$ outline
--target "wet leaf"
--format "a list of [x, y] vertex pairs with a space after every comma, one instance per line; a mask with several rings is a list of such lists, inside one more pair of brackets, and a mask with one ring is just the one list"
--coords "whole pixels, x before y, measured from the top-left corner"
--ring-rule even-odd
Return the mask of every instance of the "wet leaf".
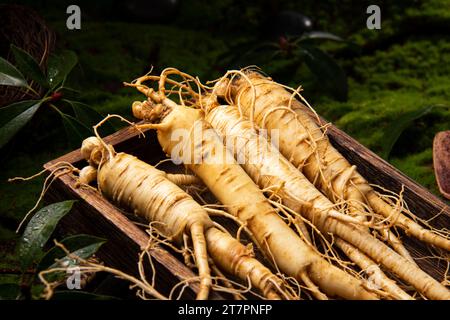
[[413, 124], [414, 121], [428, 114], [435, 106], [426, 106], [416, 110], [412, 111], [404, 114], [399, 117], [388, 127], [384, 130], [384, 134], [381, 140], [382, 142], [381, 149], [381, 155], [384, 159], [388, 159], [391, 152], [395, 144], [401, 135], [403, 131]]
[[300, 49], [303, 54], [305, 62], [312, 73], [316, 76], [318, 81], [322, 87], [340, 101], [346, 101], [348, 94], [348, 89], [347, 78], [342, 68], [326, 53], [316, 47], [304, 44], [303, 43]]
[[[78, 102], [65, 99], [64, 101], [70, 104], [75, 114], [76, 119], [77, 119], [82, 123], [89, 128], [103, 120], [104, 116], [88, 105]], [[107, 135], [111, 134], [115, 132], [114, 128], [109, 122], [105, 122], [101, 127], [104, 134]]]
[[73, 51], [65, 50], [61, 54], [57, 55], [51, 55], [48, 62], [47, 81], [48, 84], [51, 89], [55, 89], [59, 85], [63, 83], [68, 75], [70, 73], [77, 63], [78, 59], [76, 55]]
[[69, 143], [73, 147], [79, 147], [83, 139], [84, 139], [92, 135], [92, 130], [87, 126], [74, 117], [70, 115], [60, 112]]
[[26, 76], [35, 81], [40, 85], [45, 87], [47, 84], [46, 78], [44, 74], [40, 68], [38, 64], [30, 54], [18, 47], [11, 45], [11, 50], [14, 56], [17, 66]]
[[29, 85], [28, 84], [21, 72], [14, 66], [5, 59], [1, 57], [0, 58], [0, 85], [14, 86], [19, 87], [26, 87]]
[[0, 148], [7, 144], [32, 118], [43, 102], [39, 100], [28, 100], [15, 103], [8, 106], [0, 109]]
[[42, 249], [49, 239], [60, 219], [70, 211], [75, 201], [71, 200], [51, 204], [41, 209], [31, 218], [19, 242], [19, 247], [18, 247], [22, 270], [25, 270], [40, 258], [43, 253]]
[[303, 34], [300, 39], [301, 41], [313, 39], [328, 40], [336, 41], [341, 42], [345, 41], [345, 40], [338, 36], [331, 33], [320, 31], [312, 31]]
[[64, 268], [64, 271], [56, 271], [49, 273], [45, 276], [46, 280], [51, 282], [60, 281], [64, 280], [69, 272], [69, 270], [73, 273], [75, 270], [72, 268], [79, 266], [79, 260], [76, 258], [87, 259], [97, 252], [101, 246], [105, 243], [105, 240], [98, 241], [98, 238], [96, 242], [70, 252], [70, 255], [66, 255], [66, 254], [62, 249], [57, 247], [64, 255], [45, 269]]
[[[70, 252], [73, 252], [79, 249], [95, 244], [100, 243], [104, 243], [105, 239], [89, 235], [82, 234], [70, 236], [59, 242]], [[55, 263], [56, 259], [60, 259], [65, 257], [66, 253], [59, 247], [55, 246], [49, 250], [41, 260], [37, 268], [37, 271], [45, 270]], [[87, 258], [90, 256], [84, 256], [81, 258]], [[87, 252], [86, 250], [83, 252]]]
[[[101, 246], [105, 243], [105, 240], [101, 240], [89, 245], [71, 252], [71, 255], [84, 259], [86, 259], [90, 257], [98, 251]], [[78, 261], [68, 256], [64, 256], [63, 258], [57, 261], [50, 266], [49, 269], [53, 268], [62, 267], [66, 267], [68, 268], [73, 267], [78, 265]]]

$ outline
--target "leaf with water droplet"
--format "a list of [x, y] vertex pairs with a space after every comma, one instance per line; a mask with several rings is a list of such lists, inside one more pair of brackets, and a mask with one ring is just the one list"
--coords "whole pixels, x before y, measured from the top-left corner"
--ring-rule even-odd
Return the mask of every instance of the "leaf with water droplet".
[[[97, 252], [98, 250], [105, 242], [103, 239], [99, 241], [100, 238], [97, 238], [97, 242], [91, 244], [81, 248], [71, 251], [70, 256], [65, 253], [61, 248], [55, 247], [52, 249], [59, 249], [64, 254], [60, 258], [55, 261], [49, 266], [45, 269], [64, 268], [68, 270], [79, 265], [79, 260], [76, 258], [87, 259]], [[46, 279], [51, 282], [63, 280], [66, 277], [67, 271], [57, 271], [50, 274], [46, 275]], [[38, 267], [38, 271], [42, 271], [41, 268], [41, 262]], [[47, 260], [47, 255], [41, 260], [42, 261]]]
[[48, 64], [47, 78], [47, 82], [51, 89], [55, 89], [59, 85], [64, 82], [69, 73], [70, 73], [77, 63], [78, 61], [77, 55], [73, 51], [66, 50], [57, 55], [52, 54], [49, 59]]
[[43, 101], [35, 100], [27, 100], [15, 103], [14, 103], [6, 107], [0, 108], [0, 149], [13, 138], [32, 118], [41, 105]]
[[5, 59], [1, 57], [0, 58], [0, 85], [12, 86], [21, 87], [26, 87], [29, 85], [28, 84], [21, 72], [14, 66]]
[[53, 232], [61, 218], [70, 211], [75, 201], [74, 200], [70, 200], [52, 204], [43, 208], [36, 213], [29, 222], [19, 242], [18, 251], [20, 259], [22, 271], [24, 271], [40, 258], [43, 254], [43, 248]]
[[[106, 240], [101, 238], [89, 235], [84, 234], [80, 234], [67, 237], [59, 242], [70, 252], [80, 254], [79, 256], [84, 259], [90, 257], [94, 252], [90, 250], [86, 250], [78, 251], [79, 250], [87, 248], [95, 249], [95, 246], [92, 248], [89, 246], [97, 244], [103, 244]], [[50, 267], [58, 259], [64, 258], [67, 254], [59, 247], [55, 246], [49, 250], [41, 260], [37, 268], [38, 272], [46, 269]]]
[[327, 91], [339, 101], [343, 101], [347, 100], [348, 94], [348, 86], [346, 74], [333, 58], [318, 48], [312, 45], [302, 44], [300, 48], [300, 52], [303, 57], [306, 64], [311, 71], [317, 78], [323, 90]]
[[[72, 256], [81, 258], [82, 259], [86, 259], [90, 257], [95, 253], [96, 253], [101, 246], [105, 243], [104, 239], [103, 241], [99, 241], [82, 248], [76, 250], [72, 252], [71, 253]], [[78, 265], [78, 260], [70, 257], [69, 256], [65, 256], [65, 257], [59, 260], [53, 264], [47, 269], [50, 269], [60, 267], [62, 266], [68, 268]]]
[[11, 52], [13, 53], [17, 66], [26, 76], [35, 81], [40, 85], [46, 87], [46, 78], [39, 65], [37, 61], [26, 51], [18, 47], [11, 45]]

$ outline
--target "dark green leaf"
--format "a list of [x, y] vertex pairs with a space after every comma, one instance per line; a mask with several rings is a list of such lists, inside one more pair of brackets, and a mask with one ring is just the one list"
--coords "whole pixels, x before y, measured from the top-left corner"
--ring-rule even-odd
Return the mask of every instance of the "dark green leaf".
[[381, 140], [383, 143], [381, 146], [381, 156], [387, 160], [396, 142], [404, 130], [414, 123], [414, 121], [422, 117], [430, 112], [435, 106], [427, 106], [416, 110], [408, 112], [396, 118], [394, 122], [390, 126], [384, 130], [384, 134]]
[[11, 50], [14, 56], [17, 66], [26, 76], [35, 81], [40, 85], [45, 87], [47, 84], [46, 78], [44, 74], [40, 68], [38, 64], [30, 54], [23, 50], [11, 44]]
[[64, 127], [66, 132], [69, 143], [72, 147], [79, 147], [82, 140], [92, 135], [92, 130], [87, 126], [82, 123], [77, 119], [70, 115], [61, 112], [60, 114], [62, 118]]
[[[71, 256], [65, 254], [63, 250], [63, 257], [52, 263], [47, 269], [62, 268], [69, 270], [69, 269], [78, 266], [79, 262], [75, 257], [83, 259], [87, 259], [97, 252], [100, 247], [105, 243], [105, 240], [102, 240], [88, 245], [84, 247], [70, 252]], [[66, 276], [68, 272], [62, 271], [56, 271], [47, 275], [46, 278], [47, 280], [52, 282], [55, 281], [59, 281], [63, 280]]]
[[24, 100], [26, 101], [22, 101], [16, 102], [5, 107], [0, 108], [0, 127], [2, 127], [14, 118], [29, 108], [33, 105], [40, 101], [41, 100]]
[[50, 237], [60, 219], [70, 211], [75, 201], [70, 200], [52, 204], [43, 208], [36, 213], [29, 222], [19, 242], [19, 255], [21, 262], [21, 266], [22, 270], [26, 270], [31, 264], [35, 262], [41, 257], [43, 253], [42, 249]]
[[[59, 242], [70, 252], [72, 252], [77, 250], [97, 243], [103, 242], [106, 240], [101, 238], [89, 235], [81, 234], [79, 235], [70, 236]], [[65, 257], [66, 253], [59, 247], [55, 246], [49, 250], [41, 260], [37, 268], [37, 272], [48, 268], [55, 263], [56, 259], [60, 259]]]
[[28, 85], [27, 81], [25, 79], [19, 70], [11, 64], [5, 59], [1, 57], [0, 58], [0, 85], [14, 86], [19, 87], [27, 87]]
[[[94, 109], [87, 105], [82, 103], [65, 99], [64, 101], [71, 105], [77, 119], [86, 126], [91, 127], [101, 121], [104, 117], [98, 112]], [[111, 134], [115, 131], [113, 126], [110, 123], [106, 122], [102, 126], [103, 132], [107, 135]]]
[[91, 293], [82, 291], [70, 290], [65, 290], [63, 291], [56, 291], [52, 298], [54, 300], [121, 300], [116, 297]]
[[9, 106], [0, 109], [0, 148], [1, 148], [12, 139], [14, 135], [28, 123], [39, 108], [42, 102], [38, 100], [28, 100], [9, 105]]
[[329, 40], [341, 42], [345, 41], [345, 40], [336, 35], [335, 35], [331, 33], [320, 31], [312, 31], [303, 34], [300, 39], [300, 41], [312, 39]]
[[63, 83], [68, 75], [77, 63], [78, 61], [76, 54], [72, 51], [66, 50], [58, 55], [54, 55], [50, 56], [48, 63], [47, 82], [51, 89], [55, 89], [59, 85]]
[[[86, 259], [90, 257], [95, 253], [96, 253], [101, 246], [105, 243], [105, 240], [100, 240], [102, 241], [99, 241], [84, 247], [71, 252], [72, 255], [83, 259]], [[61, 266], [69, 268], [78, 265], [78, 261], [68, 256], [64, 256], [64, 257], [56, 262], [53, 263], [49, 268], [49, 269], [53, 268], [62, 267]]]
[[279, 50], [279, 46], [273, 42], [267, 42], [253, 41], [248, 43], [240, 45], [231, 50], [228, 54], [223, 56], [223, 62], [228, 65], [232, 67], [240, 68], [245, 67], [249, 65], [258, 65], [263, 64], [268, 62], [274, 54], [276, 52]]
[[305, 62], [309, 68], [316, 77], [321, 86], [336, 98], [341, 101], [345, 101], [347, 99], [348, 91], [347, 77], [341, 67], [326, 53], [316, 47], [304, 44], [303, 43], [300, 49], [304, 56]]
[[2, 283], [4, 284], [0, 284], [0, 300], [17, 300], [20, 295], [20, 287], [18, 284], [14, 283]]

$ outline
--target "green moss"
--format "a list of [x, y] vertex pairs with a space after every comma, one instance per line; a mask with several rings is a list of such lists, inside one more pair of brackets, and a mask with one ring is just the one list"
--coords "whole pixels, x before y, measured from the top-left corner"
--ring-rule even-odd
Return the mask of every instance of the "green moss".
[[450, 7], [450, 0], [428, 0], [426, 1], [421, 1], [416, 5], [405, 10], [405, 15], [410, 18], [422, 19], [426, 19], [436, 21], [446, 21], [450, 20], [450, 11], [445, 9]]
[[439, 194], [432, 166], [432, 150], [433, 149], [429, 148], [419, 153], [400, 158], [393, 158], [390, 162], [401, 171], [414, 180], [418, 182], [423, 186], [432, 192]]
[[[425, 86], [429, 80], [437, 76], [446, 76], [450, 71], [450, 56], [444, 53], [450, 51], [450, 38], [435, 37], [431, 37], [427, 40], [413, 39], [408, 41], [403, 44], [398, 44], [394, 45], [387, 50], [376, 51], [373, 55], [357, 58], [353, 63], [356, 78], [360, 79], [370, 86], [374, 84], [382, 84], [379, 79], [373, 77], [379, 77], [384, 76], [388, 81], [387, 85], [394, 80], [398, 82], [400, 80], [401, 87], [405, 87], [413, 89], [421, 89], [418, 84], [421, 80]], [[372, 89], [379, 89], [379, 86]], [[412, 84], [409, 83], [411, 78]]]
[[0, 275], [0, 284], [15, 284], [20, 283], [20, 277], [19, 275], [11, 274], [2, 274], [4, 275]]

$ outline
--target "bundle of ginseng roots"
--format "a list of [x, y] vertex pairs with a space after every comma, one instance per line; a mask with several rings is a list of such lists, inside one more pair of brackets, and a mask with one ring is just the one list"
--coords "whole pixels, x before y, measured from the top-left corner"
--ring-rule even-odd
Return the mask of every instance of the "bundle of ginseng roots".
[[[292, 89], [277, 83], [256, 69], [230, 71], [218, 80], [202, 84], [199, 79], [173, 68], [167, 68], [159, 75], [146, 75], [124, 85], [134, 87], [146, 96], [145, 100], [134, 102], [132, 108], [133, 116], [144, 121], [133, 125], [139, 130], [156, 130], [158, 140], [163, 150], [173, 162], [185, 166], [185, 174], [170, 174], [125, 153], [118, 153], [98, 136], [85, 139], [81, 151], [90, 164], [79, 172], [80, 183], [87, 184], [96, 179], [98, 190], [106, 199], [148, 221], [152, 243], [168, 246], [180, 253], [198, 276], [182, 284], [199, 283], [198, 299], [206, 299], [215, 290], [228, 293], [238, 300], [252, 296], [273, 299], [450, 299], [446, 274], [438, 281], [419, 267], [401, 240], [401, 236], [413, 237], [425, 243], [430, 251], [430, 259], [448, 266], [450, 245], [449, 231], [436, 229], [410, 212], [401, 191], [397, 194], [380, 186], [372, 186], [346, 158], [332, 146], [326, 132], [327, 127], [302, 96], [299, 89]], [[157, 292], [141, 272], [143, 279], [139, 280], [141, 295], [159, 298], [174, 298], [173, 294], [165, 296]], [[237, 227], [232, 231], [224, 227], [223, 220], [232, 221]]]

